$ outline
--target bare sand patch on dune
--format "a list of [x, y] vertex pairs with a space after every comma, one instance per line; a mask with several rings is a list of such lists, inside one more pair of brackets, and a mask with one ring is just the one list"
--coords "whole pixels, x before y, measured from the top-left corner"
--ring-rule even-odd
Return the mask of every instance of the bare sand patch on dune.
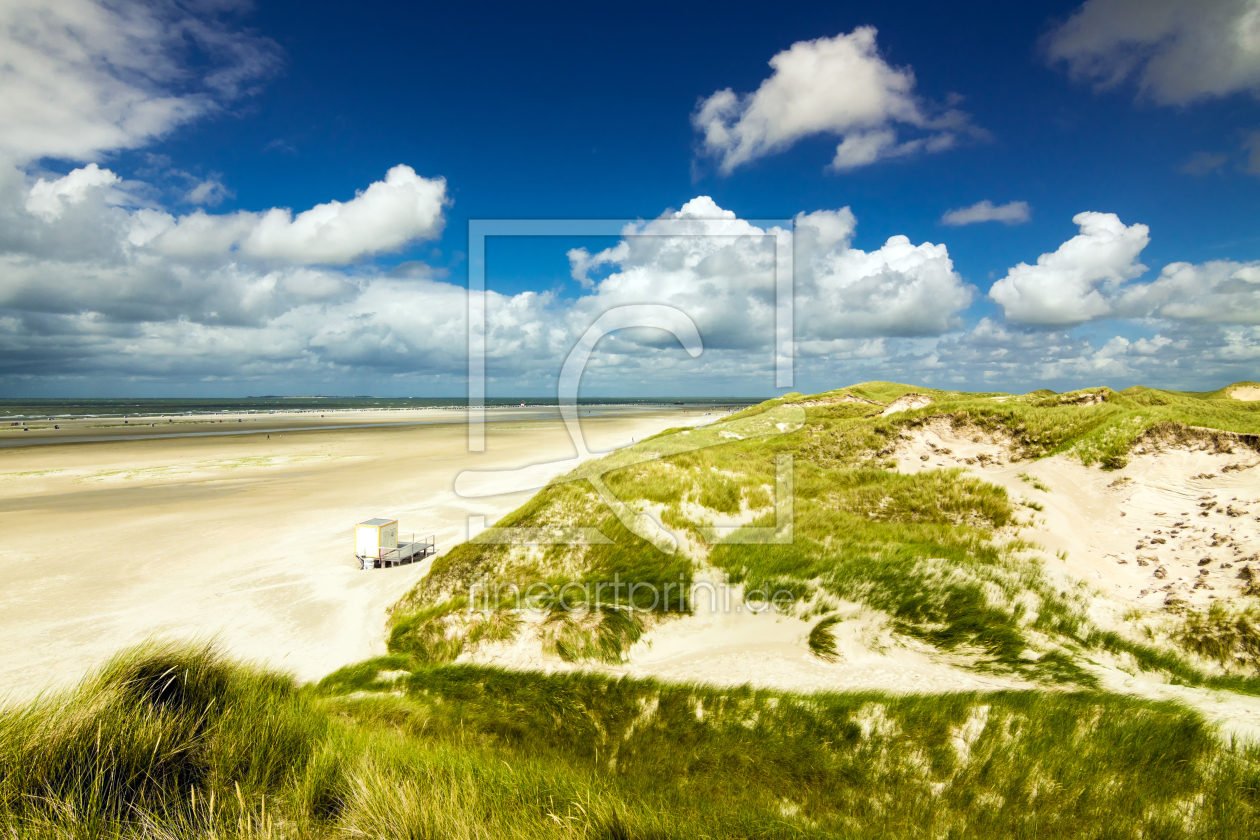
[[926, 419], [917, 429], [903, 433], [895, 452], [898, 469], [903, 472], [917, 472], [929, 469], [964, 467], [986, 468], [1009, 464], [1013, 457], [1011, 437], [999, 432], [992, 432], [975, 427], [956, 428], [951, 418], [938, 416]]
[[841, 396], [813, 399], [792, 403], [804, 407], [815, 407], [848, 403], [856, 403], [882, 407], [884, 403], [847, 393]]
[[890, 620], [883, 613], [855, 604], [842, 605], [835, 631], [838, 654], [833, 662], [824, 661], [811, 653], [807, 639], [814, 622], [767, 610], [750, 611], [740, 587], [718, 588], [716, 597], [697, 596], [694, 613], [661, 621], [631, 648], [624, 664], [567, 663], [544, 651], [544, 614], [524, 613], [524, 626], [511, 642], [483, 645], [456, 660], [511, 669], [548, 672], [587, 671], [724, 687], [745, 686], [807, 693], [818, 691], [883, 691], [900, 694], [1011, 690], [1036, 686], [1012, 676], [978, 673], [966, 667], [973, 661], [962, 655], [944, 654], [929, 645], [893, 632]]
[[1230, 390], [1229, 395], [1231, 398], [1242, 401], [1260, 401], [1260, 387], [1252, 386], [1239, 386]]
[[924, 394], [911, 393], [902, 396], [889, 403], [885, 409], [881, 412], [881, 416], [887, 416], [904, 411], [913, 410], [920, 408], [925, 407], [933, 402], [932, 398]]
[[886, 614], [855, 604], [845, 604], [835, 614], [842, 619], [834, 628], [838, 654], [833, 661], [824, 661], [811, 653], [807, 639], [814, 622], [765, 610], [755, 613], [741, 603], [742, 590], [734, 591], [729, 606], [703, 597], [697, 599], [695, 613], [669, 623], [648, 634], [631, 650], [628, 663], [618, 670], [630, 675], [729, 687], [740, 685], [804, 692], [819, 691], [885, 691], [899, 694], [986, 691], [1033, 687], [1019, 678], [978, 673], [965, 668], [971, 662], [964, 656], [944, 654], [929, 645], [895, 633]]
[[[894, 455], [902, 472], [959, 467], [1005, 488], [1014, 501], [1036, 505], [1024, 508], [1028, 525], [1018, 530], [1019, 537], [1042, 546], [1044, 569], [1066, 589], [1084, 582], [1095, 593], [1089, 617], [1101, 627], [1134, 635], [1136, 621], [1170, 619], [1179, 611], [1235, 603], [1254, 577], [1260, 580], [1260, 454], [1241, 444], [1228, 451], [1192, 442], [1163, 446], [1153, 443], [1137, 447], [1125, 467], [1110, 471], [1088, 466], [1065, 454], [1037, 460], [1013, 460], [1009, 443], [974, 429], [954, 429], [945, 418], [903, 435]], [[1174, 699], [1198, 709], [1226, 733], [1260, 743], [1260, 698], [1172, 684], [1106, 653], [1094, 652], [1092, 668], [1106, 689], [1160, 699]]]
[[1033, 525], [1020, 531], [1020, 536], [1042, 545], [1057, 558], [1047, 567], [1089, 582], [1114, 600], [1147, 609], [1181, 605], [1202, 606], [1237, 596], [1247, 585], [1240, 569], [1255, 562], [1260, 573], [1260, 454], [1241, 446], [1228, 453], [1182, 445], [1140, 448], [1125, 467], [1110, 471], [1089, 467], [1067, 454], [1036, 460], [1015, 461], [1006, 442], [973, 429], [955, 430], [943, 419], [904, 436], [896, 454], [899, 470], [906, 472], [955, 467], [970, 470], [1007, 490], [1013, 500], [1033, 502], [1044, 510], [1028, 512]]

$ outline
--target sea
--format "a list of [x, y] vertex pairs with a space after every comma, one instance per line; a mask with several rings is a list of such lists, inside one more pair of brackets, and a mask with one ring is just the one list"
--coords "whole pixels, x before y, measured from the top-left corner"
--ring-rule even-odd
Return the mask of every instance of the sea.
[[[156, 398], [94, 399], [57, 398], [41, 399], [0, 399], [0, 420], [7, 421], [95, 418], [155, 417], [320, 411], [440, 408], [465, 408], [469, 404], [467, 398], [415, 398], [359, 396], [264, 396], [237, 398]], [[709, 409], [743, 407], [761, 402], [759, 398], [613, 398], [580, 398], [579, 406], [600, 413], [630, 409], [655, 409], [663, 407]], [[485, 398], [487, 409], [517, 407], [553, 409], [559, 404], [556, 398], [515, 397], [511, 398]]]

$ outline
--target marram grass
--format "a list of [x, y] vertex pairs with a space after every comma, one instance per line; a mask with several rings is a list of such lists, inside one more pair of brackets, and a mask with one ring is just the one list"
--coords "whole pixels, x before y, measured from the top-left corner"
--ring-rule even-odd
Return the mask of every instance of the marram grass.
[[719, 689], [581, 674], [545, 675], [446, 665], [404, 671], [398, 657], [362, 663], [302, 689], [279, 675], [225, 661], [210, 648], [153, 645], [125, 654], [75, 691], [0, 713], [0, 835], [12, 837], [136, 838], [1015, 838], [1244, 838], [1260, 834], [1260, 753], [1220, 742], [1194, 713], [1180, 707], [1095, 693], [1034, 692], [898, 697], [875, 693], [802, 695], [745, 688]]

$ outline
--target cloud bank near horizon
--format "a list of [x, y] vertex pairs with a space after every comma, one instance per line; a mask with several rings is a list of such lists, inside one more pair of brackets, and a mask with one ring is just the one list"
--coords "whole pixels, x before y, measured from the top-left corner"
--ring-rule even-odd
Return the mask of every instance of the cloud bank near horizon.
[[[0, 259], [0, 339], [6, 380], [35, 375], [72, 382], [94, 377], [219, 381], [377, 381], [411, 387], [460, 382], [466, 366], [466, 295], [460, 284], [374, 268], [364, 257], [440, 232], [443, 185], [400, 166], [347, 203], [329, 202], [298, 214], [282, 213], [276, 228], [282, 248], [242, 248], [270, 215], [196, 211], [181, 217], [132, 204], [127, 181], [91, 163], [53, 181], [11, 174], [0, 186], [0, 211], [10, 220]], [[1020, 263], [993, 286], [990, 295], [1005, 315], [967, 324], [966, 313], [981, 294], [955, 271], [946, 245], [893, 236], [875, 251], [853, 247], [858, 218], [849, 207], [798, 213], [793, 221], [798, 378], [826, 385], [843, 368], [849, 378], [886, 378], [954, 384], [1060, 382], [1101, 377], [1153, 381], [1171, 371], [1239, 378], [1260, 354], [1260, 264], [1175, 263], [1145, 283], [1139, 255], [1150, 239], [1147, 228], [1104, 213], [1079, 213], [1080, 234], [1031, 264]], [[759, 228], [700, 195], [676, 210], [627, 227], [617, 245], [597, 253], [569, 251], [570, 271], [585, 287], [574, 299], [547, 292], [487, 293], [487, 343], [491, 378], [532, 391], [549, 386], [578, 336], [603, 312], [615, 306], [651, 302], [675, 306], [695, 320], [706, 346], [700, 359], [688, 359], [663, 332], [630, 329], [605, 340], [587, 373], [587, 387], [608, 389], [638, 383], [771, 381], [776, 230]], [[301, 220], [316, 211], [334, 232], [319, 246], [335, 258], [322, 264], [290, 242], [319, 228]], [[399, 204], [414, 209], [407, 227], [355, 226], [379, 201], [388, 214]], [[1101, 342], [1072, 332], [1093, 322], [1114, 331]], [[162, 237], [180, 232], [179, 248]]]

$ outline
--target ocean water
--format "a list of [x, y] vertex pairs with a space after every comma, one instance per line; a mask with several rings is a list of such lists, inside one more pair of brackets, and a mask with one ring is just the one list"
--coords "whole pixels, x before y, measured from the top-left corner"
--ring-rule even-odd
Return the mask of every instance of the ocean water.
[[[0, 399], [0, 420], [13, 421], [39, 419], [187, 416], [226, 413], [250, 413], [265, 414], [278, 412], [436, 408], [460, 408], [468, 405], [465, 398], [406, 398], [361, 396], [351, 397], [293, 397], [261, 396], [259, 397], [192, 399], [187, 398], [105, 399]], [[636, 408], [687, 407], [708, 409], [754, 405], [759, 398], [676, 398], [596, 398], [579, 400], [583, 409], [598, 412]], [[486, 398], [486, 408], [528, 407], [533, 408], [553, 408], [558, 404], [556, 398]]]

